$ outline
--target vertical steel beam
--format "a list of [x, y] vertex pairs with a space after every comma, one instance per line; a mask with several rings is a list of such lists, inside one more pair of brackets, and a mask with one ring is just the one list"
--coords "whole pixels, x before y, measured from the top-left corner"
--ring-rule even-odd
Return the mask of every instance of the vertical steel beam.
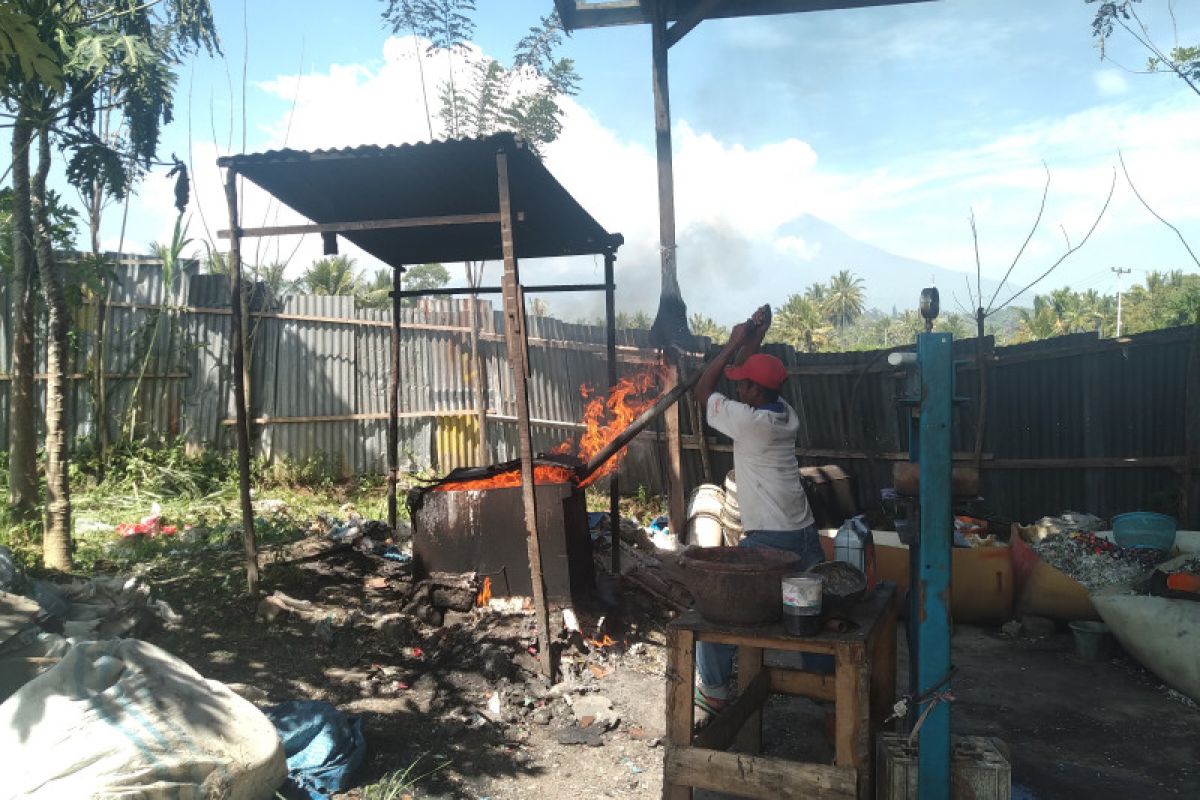
[[395, 531], [398, 522], [397, 493], [399, 436], [398, 413], [400, 371], [401, 333], [402, 268], [392, 268], [392, 317], [390, 331], [390, 370], [388, 394], [387, 459], [388, 469], [387, 509], [389, 526]]
[[259, 575], [253, 513], [249, 487], [250, 455], [248, 410], [246, 406], [245, 365], [245, 338], [243, 328], [243, 294], [241, 277], [242, 263], [240, 249], [240, 227], [235, 170], [227, 169], [225, 191], [230, 222], [230, 248], [231, 332], [233, 359], [233, 379], [239, 478], [239, 495], [243, 526], [243, 539], [248, 590], [251, 595], [256, 594]]
[[504, 263], [502, 286], [508, 356], [514, 375], [524, 511], [533, 598], [538, 629], [539, 653], [542, 672], [549, 677], [553, 674], [553, 662], [549, 644], [549, 619], [541, 561], [541, 550], [538, 530], [528, 386], [529, 370], [528, 345], [525, 323], [524, 300], [520, 284], [514, 237], [514, 217], [512, 209], [507, 154], [500, 149], [496, 159], [499, 195], [501, 240]]
[[[951, 409], [953, 390], [953, 360], [951, 335], [943, 333], [918, 334], [917, 349], [921, 389], [918, 451], [920, 470], [920, 532], [918, 541], [915, 580], [916, 614], [909, 621], [917, 626], [916, 689], [919, 695], [944, 689], [950, 668], [950, 589], [952, 524], [951, 507]], [[950, 704], [927, 698], [916, 711], [918, 719], [932, 702], [918, 733], [919, 800], [949, 800], [951, 771]]]
[[[616, 355], [615, 280], [615, 254], [610, 251], [605, 254], [605, 297], [607, 373], [610, 390], [618, 383], [618, 365]], [[611, 571], [614, 578], [619, 578], [621, 573], [619, 488], [618, 471], [613, 471], [609, 479], [610, 534], [612, 547], [611, 554]]]

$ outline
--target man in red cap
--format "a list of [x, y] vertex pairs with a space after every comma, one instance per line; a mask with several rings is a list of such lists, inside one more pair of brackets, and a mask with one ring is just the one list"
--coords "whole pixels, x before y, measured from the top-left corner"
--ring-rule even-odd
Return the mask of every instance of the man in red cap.
[[[817, 529], [801, 481], [795, 451], [799, 420], [795, 410], [780, 398], [780, 390], [788, 378], [787, 368], [777, 357], [757, 352], [771, 323], [771, 306], [763, 305], [749, 320], [736, 326], [722, 351], [707, 367], [694, 389], [695, 397], [706, 410], [707, 424], [733, 439], [733, 455], [738, 487], [738, 503], [745, 535], [739, 545], [750, 547], [772, 547], [796, 552], [802, 559], [801, 570], [824, 560]], [[698, 684], [695, 697], [697, 706], [710, 713], [719, 712], [734, 695], [729, 683], [735, 649], [732, 645], [716, 645], [702, 642], [697, 645]], [[736, 384], [737, 400], [729, 398], [715, 390], [722, 373]]]

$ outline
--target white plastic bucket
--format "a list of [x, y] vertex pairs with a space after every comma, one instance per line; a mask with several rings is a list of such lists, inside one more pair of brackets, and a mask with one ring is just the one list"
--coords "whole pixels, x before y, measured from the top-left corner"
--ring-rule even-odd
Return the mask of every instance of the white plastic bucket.
[[723, 531], [724, 543], [728, 546], [736, 546], [744, 536], [737, 496], [735, 471], [730, 470], [725, 480], [724, 501], [720, 513], [720, 518]]
[[687, 543], [705, 547], [719, 546], [722, 542], [723, 528], [721, 514], [724, 504], [724, 491], [718, 486], [711, 484], [703, 484], [695, 489], [689, 497], [687, 527]]

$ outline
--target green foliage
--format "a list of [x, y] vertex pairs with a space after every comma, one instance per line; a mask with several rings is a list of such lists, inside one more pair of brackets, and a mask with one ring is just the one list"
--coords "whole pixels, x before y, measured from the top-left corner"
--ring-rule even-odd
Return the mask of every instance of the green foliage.
[[428, 754], [422, 754], [404, 770], [399, 770], [388, 774], [376, 782], [362, 787], [359, 791], [360, 800], [403, 800], [412, 796], [410, 790], [421, 781], [446, 768], [453, 762], [447, 760], [430, 768], [418, 767]]
[[[404, 272], [402, 282], [404, 289], [416, 291], [447, 286], [450, 281], [450, 275], [441, 263], [427, 263], [410, 267]], [[385, 272], [390, 289], [391, 276], [389, 270]]]
[[[1142, 0], [1084, 0], [1089, 4], [1097, 4], [1097, 10], [1092, 22], [1093, 36], [1097, 41], [1102, 59], [1107, 57], [1107, 43], [1119, 27], [1127, 36], [1140, 44], [1148, 52], [1146, 72], [1174, 74], [1184, 81], [1192, 91], [1200, 95], [1200, 46], [1175, 46], [1169, 50], [1164, 50], [1151, 38], [1151, 32], [1138, 15], [1136, 5]], [[1175, 11], [1168, 0], [1168, 10], [1174, 22]]]
[[3, 0], [0, 4], [0, 70], [19, 77], [20, 81], [28, 83], [39, 82], [57, 92], [63, 89], [63, 70], [61, 61], [54, 49], [41, 39], [38, 26], [30, 15], [21, 10], [20, 4], [11, 0]]
[[[52, 246], [57, 251], [68, 251], [73, 248], [78, 226], [78, 213], [63, 201], [61, 195], [49, 188], [45, 196], [49, 215]], [[0, 274], [7, 276], [12, 275], [13, 265], [12, 241], [14, 226], [14, 193], [12, 187], [5, 187], [0, 190]]]
[[766, 338], [766, 342], [785, 343], [802, 352], [817, 352], [825, 348], [829, 342], [832, 331], [824, 309], [808, 297], [797, 294], [788, 297], [784, 304], [774, 310], [774, 319]]
[[341, 296], [356, 295], [360, 288], [360, 279], [355, 270], [355, 261], [347, 256], [339, 255], [315, 260], [305, 271], [297, 283], [301, 290], [311, 294], [322, 296]]
[[830, 280], [825, 301], [820, 307], [825, 313], [830, 322], [839, 328], [843, 328], [855, 321], [864, 312], [864, 300], [863, 281], [848, 270], [842, 270]]
[[439, 89], [440, 108], [437, 113], [449, 138], [482, 137], [500, 131], [510, 131], [521, 137], [536, 151], [542, 146], [556, 140], [561, 132], [561, 97], [576, 95], [580, 79], [571, 59], [557, 57], [556, 52], [563, 42], [564, 31], [556, 12], [542, 18], [516, 43], [510, 67], [495, 60], [486, 60], [473, 64], [467, 74], [456, 79], [452, 54], [474, 37], [475, 25], [471, 15], [475, 10], [475, 0], [389, 0], [383, 16], [395, 32], [409, 31], [430, 40], [432, 49], [446, 51], [451, 65], [449, 80]]
[[689, 326], [692, 333], [698, 336], [707, 337], [715, 343], [723, 343], [729, 339], [729, 328], [719, 325], [709, 317], [695, 312], [689, 318]]

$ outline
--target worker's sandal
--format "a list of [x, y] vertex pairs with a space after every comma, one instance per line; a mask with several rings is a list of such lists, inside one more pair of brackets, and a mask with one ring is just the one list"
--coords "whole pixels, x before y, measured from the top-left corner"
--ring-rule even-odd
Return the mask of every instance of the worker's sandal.
[[694, 705], [699, 709], [707, 714], [710, 718], [720, 715], [728, 705], [730, 701], [725, 699], [709, 697], [702, 692], [698, 686], [694, 690]]

